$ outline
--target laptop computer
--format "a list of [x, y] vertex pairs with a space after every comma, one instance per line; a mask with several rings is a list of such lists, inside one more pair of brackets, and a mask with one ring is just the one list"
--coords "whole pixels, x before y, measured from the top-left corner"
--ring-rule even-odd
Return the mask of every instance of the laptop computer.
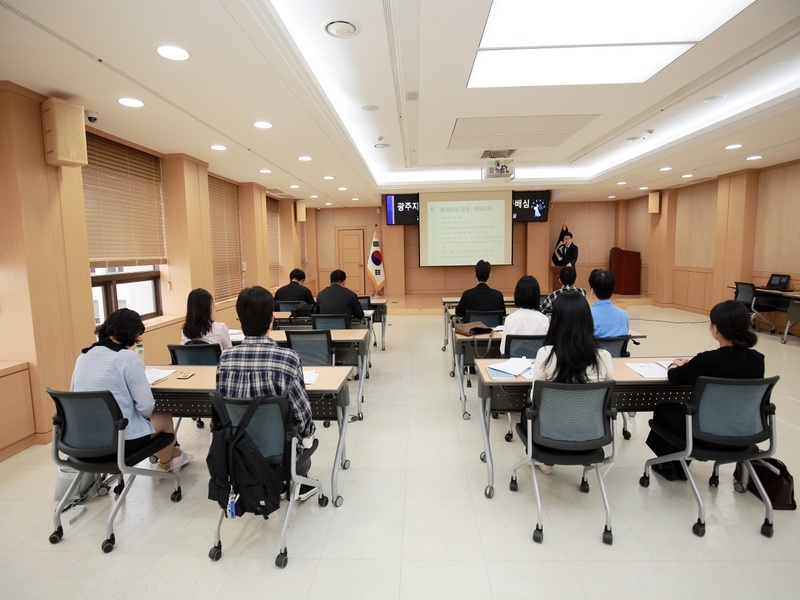
[[772, 274], [766, 286], [759, 286], [758, 289], [772, 290], [777, 291], [785, 291], [788, 284], [789, 279], [790, 275], [780, 274]]

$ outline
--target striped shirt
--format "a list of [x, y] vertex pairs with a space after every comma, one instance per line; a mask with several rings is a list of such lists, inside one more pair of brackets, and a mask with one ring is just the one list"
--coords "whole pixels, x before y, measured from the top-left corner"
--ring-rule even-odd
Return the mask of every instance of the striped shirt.
[[[221, 355], [217, 371], [217, 389], [223, 396], [238, 398], [252, 398], [260, 396], [287, 396], [292, 409], [295, 423], [298, 427], [298, 441], [312, 436], [316, 430], [304, 381], [299, 357], [295, 351], [278, 346], [275, 341], [265, 336], [246, 336], [241, 344], [226, 350]], [[297, 444], [297, 457], [303, 453], [302, 443]]]
[[559, 295], [565, 292], [574, 291], [581, 293], [585, 298], [588, 294], [584, 288], [577, 288], [571, 285], [566, 285], [559, 289], [555, 290], [544, 299], [541, 304], [540, 311], [548, 313], [552, 312], [552, 304]]

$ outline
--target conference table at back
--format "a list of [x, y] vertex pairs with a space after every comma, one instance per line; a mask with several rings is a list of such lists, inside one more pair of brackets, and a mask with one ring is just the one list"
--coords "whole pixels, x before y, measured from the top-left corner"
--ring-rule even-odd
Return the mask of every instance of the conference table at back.
[[[787, 313], [789, 312], [790, 305], [795, 304], [793, 311], [797, 308], [797, 303], [800, 302], [800, 291], [787, 291], [769, 290], [757, 287], [755, 291], [756, 297], [762, 300], [766, 300], [769, 305], [773, 306], [775, 311]], [[781, 338], [781, 343], [786, 344], [790, 327], [797, 322], [792, 322], [787, 315], [787, 323]]]
[[[612, 392], [612, 405], [620, 412], [642, 412], [653, 411], [657, 405], [664, 402], [685, 403], [691, 398], [692, 386], [673, 385], [667, 380], [665, 368], [663, 377], [655, 378], [646, 378], [628, 366], [628, 363], [654, 363], [660, 361], [671, 361], [673, 357], [627, 358], [613, 358], [615, 387]], [[477, 359], [474, 364], [479, 378], [478, 387], [478, 395], [480, 399], [480, 414], [484, 448], [480, 456], [487, 464], [487, 485], [485, 489], [485, 496], [490, 499], [494, 493], [493, 483], [494, 479], [493, 464], [489, 434], [492, 412], [521, 412], [527, 404], [534, 381], [521, 377], [494, 379], [488, 371], [489, 366], [503, 362], [508, 359]], [[506, 440], [511, 442], [511, 436], [507, 435]]]
[[[348, 379], [351, 367], [343, 366], [319, 367], [303, 368], [306, 379], [310, 371], [316, 372], [316, 381], [305, 385], [309, 398], [314, 421], [337, 421], [339, 433], [334, 462], [331, 473], [331, 496], [334, 506], [341, 506], [343, 499], [338, 493], [338, 475], [340, 466], [345, 469], [349, 468], [349, 461], [346, 457], [346, 447], [345, 440], [350, 402], [349, 398]], [[156, 412], [169, 412], [175, 417], [184, 417], [207, 418], [211, 417], [211, 404], [210, 393], [216, 391], [216, 366], [157, 366], [153, 365], [146, 368], [173, 371], [169, 375], [153, 383], [151, 387], [156, 403]], [[186, 379], [180, 379], [179, 374], [188, 370], [194, 374]]]

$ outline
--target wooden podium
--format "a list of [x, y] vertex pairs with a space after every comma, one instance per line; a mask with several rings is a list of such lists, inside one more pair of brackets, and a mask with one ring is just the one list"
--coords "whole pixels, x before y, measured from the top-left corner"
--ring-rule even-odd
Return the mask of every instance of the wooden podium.
[[640, 291], [641, 259], [639, 252], [629, 251], [615, 247], [610, 250], [609, 261], [609, 270], [614, 274], [616, 281], [614, 293], [622, 295], [638, 295]]
[[560, 273], [563, 268], [562, 266], [557, 266], [551, 265], [549, 268], [551, 275], [551, 292], [561, 288], [562, 286], [560, 279]]

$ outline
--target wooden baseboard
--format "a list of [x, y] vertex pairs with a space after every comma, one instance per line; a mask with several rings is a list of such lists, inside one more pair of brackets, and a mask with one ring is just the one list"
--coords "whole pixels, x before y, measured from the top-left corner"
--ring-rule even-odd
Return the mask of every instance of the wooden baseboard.
[[[0, 462], [5, 460], [15, 455], [32, 446], [37, 444], [37, 434], [33, 434], [11, 444], [0, 450]], [[47, 439], [48, 443], [52, 437], [48, 437]]]

